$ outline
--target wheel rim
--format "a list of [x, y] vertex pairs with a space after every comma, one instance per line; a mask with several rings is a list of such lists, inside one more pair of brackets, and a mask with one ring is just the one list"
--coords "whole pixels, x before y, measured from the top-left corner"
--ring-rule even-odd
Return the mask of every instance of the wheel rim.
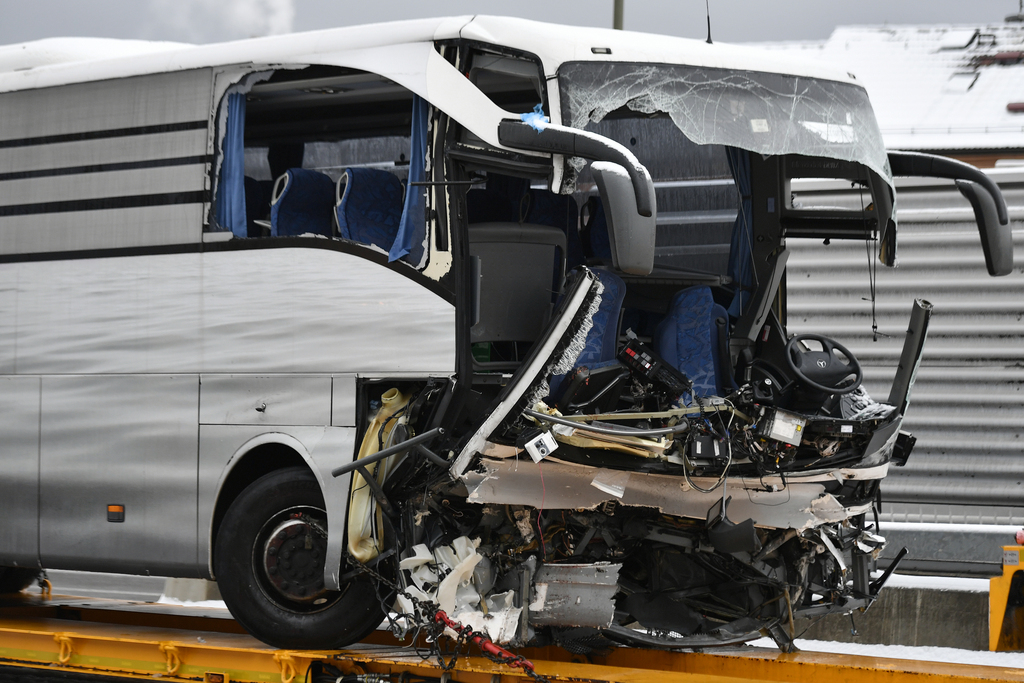
[[253, 569], [261, 589], [268, 598], [280, 607], [289, 611], [307, 613], [325, 609], [340, 599], [343, 593], [325, 589], [323, 578], [327, 546], [325, 512], [315, 507], [302, 506], [284, 510], [271, 517], [262, 527], [254, 543], [252, 561]]

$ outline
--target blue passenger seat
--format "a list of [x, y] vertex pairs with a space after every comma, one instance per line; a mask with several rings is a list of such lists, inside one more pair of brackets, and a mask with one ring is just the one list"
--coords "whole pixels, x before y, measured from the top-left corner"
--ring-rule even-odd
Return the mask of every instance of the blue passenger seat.
[[656, 328], [653, 343], [655, 352], [682, 372], [693, 382], [694, 392], [703, 397], [713, 395], [724, 396], [734, 388], [734, 382], [728, 369], [731, 361], [728, 355], [728, 314], [725, 308], [715, 302], [708, 286], [693, 286], [680, 291], [674, 296], [667, 315]]
[[292, 236], [310, 233], [331, 237], [333, 233], [332, 209], [334, 194], [334, 182], [326, 174], [306, 169], [292, 168], [279, 177], [274, 185], [271, 203], [271, 236]]
[[566, 374], [552, 376], [550, 380], [550, 396], [558, 398], [561, 394], [561, 388], [565, 378], [578, 368], [585, 367], [592, 371], [616, 363], [620, 317], [626, 292], [626, 287], [622, 279], [610, 270], [595, 267], [594, 271], [604, 287], [599, 308], [593, 319], [593, 325], [587, 335], [585, 346], [576, 361], [573, 370]]
[[368, 168], [347, 168], [337, 183], [335, 214], [340, 237], [364, 244], [371, 244], [389, 251], [398, 233], [401, 222], [405, 192], [401, 181], [393, 174], [384, 170]]

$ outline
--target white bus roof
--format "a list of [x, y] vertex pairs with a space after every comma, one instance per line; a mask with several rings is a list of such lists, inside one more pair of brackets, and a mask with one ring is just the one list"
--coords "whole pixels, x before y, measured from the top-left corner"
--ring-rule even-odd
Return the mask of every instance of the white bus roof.
[[[0, 93], [199, 69], [223, 69], [230, 78], [218, 80], [217, 102], [228, 80], [241, 78], [245, 72], [303, 68], [309, 65], [328, 65], [375, 73], [420, 96], [441, 109], [490, 146], [503, 148], [498, 138], [498, 122], [522, 114], [503, 110], [438, 53], [434, 42], [462, 39], [501, 46], [537, 55], [548, 79], [558, 74], [562, 65], [572, 62], [628, 64], [664, 71], [660, 77], [675, 100], [657, 105], [676, 119], [690, 117], [690, 128], [675, 122], [697, 144], [726, 144], [765, 154], [799, 153], [858, 161], [890, 179], [886, 154], [865, 94], [855, 103], [835, 98], [835, 88], [863, 91], [852, 75], [809, 59], [796, 61], [786, 55], [749, 47], [606, 29], [573, 27], [513, 18], [485, 16], [461, 16], [356, 26], [206, 45], [160, 44], [149, 52], [135, 42], [101, 41], [62, 51], [69, 61], [54, 63], [60, 40], [43, 50], [39, 43], [0, 48], [0, 57], [21, 51], [41, 55], [38, 66], [0, 73]], [[770, 100], [768, 118], [751, 118], [745, 132], [722, 133], [717, 125], [707, 126], [706, 113], [684, 111], [729, 89], [758, 99], [736, 83], [718, 82], [713, 74], [700, 76], [677, 93], [675, 75], [661, 65], [748, 72], [754, 90], [760, 75], [814, 79], [824, 86], [807, 98], [803, 92], [777, 92], [774, 85], [760, 89]], [[604, 103], [613, 110], [644, 94], [645, 76], [641, 73], [629, 81], [636, 87], [604, 94]], [[554, 123], [562, 123], [559, 88], [549, 89], [549, 115]], [[804, 125], [822, 140], [794, 144], [791, 126]], [[809, 100], [814, 117], [822, 117], [815, 100], [827, 104], [823, 121], [794, 119]], [[708, 92], [692, 95], [691, 86]]]
[[[56, 38], [0, 47], [0, 92], [196, 68], [249, 63], [289, 65], [334, 62], [325, 56], [462, 38], [496, 44], [533, 53], [541, 59], [547, 76], [554, 76], [562, 63], [575, 60], [680, 64], [788, 74], [845, 82], [855, 82], [850, 74], [811, 60], [798, 60], [757, 48], [674, 37], [598, 28], [573, 27], [515, 18], [478, 15], [414, 20], [345, 27], [206, 45], [107, 39]], [[593, 48], [610, 48], [610, 54], [594, 54]], [[393, 65], [408, 72], [413, 64]], [[389, 71], [386, 61], [380, 67]]]

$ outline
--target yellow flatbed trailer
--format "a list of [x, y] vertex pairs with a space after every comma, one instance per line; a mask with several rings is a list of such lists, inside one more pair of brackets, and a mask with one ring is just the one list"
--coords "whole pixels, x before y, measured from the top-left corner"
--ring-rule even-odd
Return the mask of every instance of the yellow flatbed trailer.
[[[174, 683], [308, 683], [309, 672], [327, 664], [345, 674], [386, 674], [399, 681], [399, 674], [469, 683], [519, 683], [529, 680], [523, 671], [494, 663], [475, 652], [460, 657], [447, 673], [435, 659], [422, 659], [414, 648], [397, 642], [388, 632], [378, 632], [358, 645], [335, 651], [276, 650], [245, 634], [222, 610], [96, 599], [23, 595], [0, 602], [0, 681], [145, 679]], [[787, 654], [748, 646], [696, 653], [617, 648], [606, 656], [582, 657], [556, 647], [522, 649], [519, 653], [535, 663], [537, 673], [552, 681], [667, 682], [738, 683], [747, 681], [829, 683], [938, 683], [942, 681], [1008, 681], [1024, 683], [1024, 669], [952, 664], [803, 652]]]

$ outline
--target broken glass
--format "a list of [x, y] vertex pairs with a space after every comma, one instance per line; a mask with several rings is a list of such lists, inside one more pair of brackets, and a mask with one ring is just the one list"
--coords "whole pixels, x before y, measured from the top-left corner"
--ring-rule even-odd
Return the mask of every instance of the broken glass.
[[[865, 90], [853, 84], [799, 76], [688, 65], [570, 62], [559, 68], [563, 124], [582, 129], [622, 108], [642, 114], [666, 113], [685, 136], [699, 145], [716, 144], [745, 149], [763, 155], [799, 154], [847, 160], [862, 163], [892, 184], [892, 176], [884, 143]], [[576, 181], [575, 165], [569, 159], [562, 192], [570, 192]]]

